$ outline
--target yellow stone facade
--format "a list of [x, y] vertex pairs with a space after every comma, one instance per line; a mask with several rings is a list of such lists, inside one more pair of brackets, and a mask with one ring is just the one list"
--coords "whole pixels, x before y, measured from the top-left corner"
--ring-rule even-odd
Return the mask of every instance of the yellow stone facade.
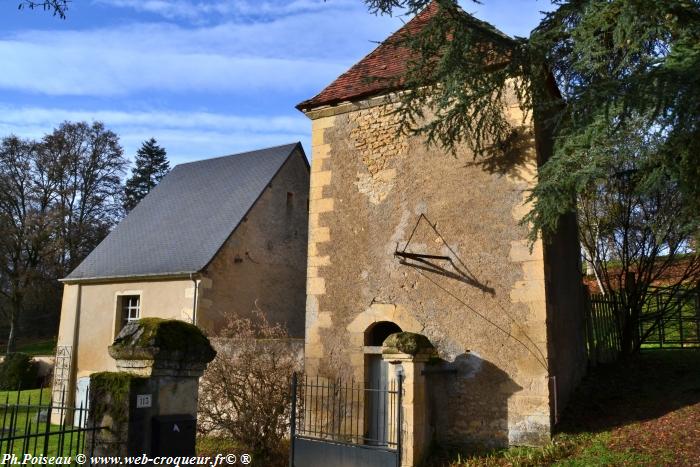
[[[579, 310], [576, 296], [564, 295], [560, 281], [576, 281], [578, 264], [575, 238], [554, 238], [552, 248], [539, 241], [530, 246], [521, 218], [530, 208], [525, 201], [536, 180], [538, 163], [548, 155], [538, 152], [533, 119], [524, 117], [514, 100], [508, 113], [523, 135], [519, 153], [512, 162], [496, 167], [474, 157], [467, 148], [460, 148], [456, 157], [428, 147], [415, 137], [396, 137], [397, 121], [390, 98], [383, 97], [307, 111], [312, 121], [312, 155], [306, 319], [305, 370], [307, 374], [364, 380], [366, 372], [365, 336], [376, 322], [394, 322], [401, 330], [425, 334], [437, 348], [443, 361], [437, 367], [456, 372], [454, 376], [429, 376], [427, 383], [428, 402], [434, 409], [428, 418], [430, 437], [441, 444], [536, 445], [548, 441], [555, 415], [554, 403], [557, 377], [568, 382], [581, 377], [585, 363], [577, 352], [570, 374], [562, 375], [553, 350], [550, 324], [558, 312], [576, 326]], [[403, 266], [395, 255], [411, 239], [411, 250], [451, 257], [450, 277]], [[575, 354], [579, 341], [571, 342], [570, 349], [559, 340], [555, 352]], [[470, 277], [463, 279], [454, 271], [460, 271]]]

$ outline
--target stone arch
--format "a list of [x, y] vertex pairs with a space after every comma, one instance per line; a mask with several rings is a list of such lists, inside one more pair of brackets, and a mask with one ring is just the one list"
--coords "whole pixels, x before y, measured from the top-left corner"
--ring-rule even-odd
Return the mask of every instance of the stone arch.
[[358, 314], [352, 322], [347, 326], [347, 330], [352, 334], [360, 334], [362, 337], [362, 341], [357, 343], [364, 345], [364, 333], [372, 324], [382, 321], [388, 321], [394, 323], [404, 331], [420, 333], [424, 328], [403, 306], [392, 304], [374, 303], [366, 310]]
[[363, 381], [366, 376], [365, 332], [376, 323], [381, 322], [391, 322], [403, 331], [417, 332], [419, 333], [423, 330], [423, 326], [403, 307], [399, 305], [389, 304], [374, 303], [364, 311], [358, 314], [352, 322], [348, 324], [346, 328], [348, 332], [350, 342], [348, 348], [350, 354], [351, 368], [352, 376], [358, 381]]
[[381, 346], [386, 338], [390, 335], [395, 333], [402, 332], [402, 330], [396, 323], [389, 321], [379, 321], [371, 324], [364, 332], [364, 346]]
[[[360, 313], [346, 327], [350, 338], [349, 349], [352, 374], [356, 381], [361, 381], [372, 386], [374, 382], [378, 388], [381, 384], [376, 382], [385, 376], [389, 376], [386, 362], [382, 358], [381, 347], [384, 340], [388, 335], [401, 331], [420, 333], [424, 327], [402, 305], [374, 303]], [[361, 433], [367, 433], [368, 437], [381, 440], [389, 425], [388, 420], [380, 423], [378, 418], [367, 416], [373, 412], [385, 412], [386, 401], [374, 400], [363, 402], [363, 407], [361, 413], [365, 415], [360, 417]], [[372, 419], [379, 424], [371, 425]]]

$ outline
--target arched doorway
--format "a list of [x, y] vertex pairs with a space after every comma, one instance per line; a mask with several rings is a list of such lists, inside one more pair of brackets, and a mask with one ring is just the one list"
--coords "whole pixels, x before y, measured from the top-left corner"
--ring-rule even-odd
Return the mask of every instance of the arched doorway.
[[368, 444], [379, 445], [387, 445], [388, 437], [388, 421], [390, 414], [390, 402], [388, 397], [389, 379], [388, 363], [382, 359], [382, 344], [389, 335], [402, 331], [398, 325], [389, 321], [380, 321], [372, 324], [365, 330], [364, 339], [365, 369], [365, 385], [367, 400], [365, 417], [366, 423], [366, 436]]
[[390, 335], [398, 332], [402, 332], [402, 329], [395, 323], [388, 321], [379, 321], [369, 326], [365, 332], [365, 346], [377, 346], [381, 347], [384, 340]]

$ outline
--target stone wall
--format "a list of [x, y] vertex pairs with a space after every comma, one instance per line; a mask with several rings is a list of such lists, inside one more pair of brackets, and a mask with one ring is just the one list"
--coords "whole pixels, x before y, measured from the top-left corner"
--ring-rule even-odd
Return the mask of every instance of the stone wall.
[[587, 367], [587, 360], [585, 336], [585, 316], [581, 267], [577, 238], [577, 227], [575, 217], [571, 215], [561, 219], [559, 231], [545, 246], [547, 289], [547, 297], [550, 309], [557, 311], [549, 313], [548, 326], [550, 363], [551, 373], [554, 377], [552, 391], [556, 390], [556, 398], [552, 397], [552, 412], [557, 421], [568, 402], [573, 391], [584, 375]]
[[238, 227], [205, 270], [198, 297], [198, 312], [197, 323], [211, 335], [215, 336], [220, 328], [226, 324], [228, 314], [244, 317], [252, 317], [254, 310], [261, 310], [272, 323], [283, 323], [291, 337], [303, 337], [307, 235], [307, 213], [309, 172], [303, 154], [297, 153], [290, 157]]
[[[310, 198], [305, 365], [307, 373], [365, 379], [364, 334], [377, 321], [392, 321], [403, 330], [425, 334], [435, 345], [444, 362], [437, 366], [428, 381], [432, 412], [431, 425], [436, 440], [443, 444], [541, 444], [550, 438], [550, 406], [543, 246], [539, 241], [529, 251], [526, 228], [518, 223], [529, 207], [523, 205], [528, 190], [535, 182], [537, 161], [531, 124], [527, 121], [512, 152], [478, 160], [464, 147], [453, 156], [424, 145], [415, 138], [397, 139], [391, 107], [378, 100], [311, 111], [313, 155]], [[451, 261], [437, 261], [432, 271], [401, 264], [395, 252], [404, 251], [449, 257]], [[510, 110], [514, 122], [522, 123], [522, 115], [515, 104]]]
[[[288, 338], [286, 339], [257, 339], [255, 343], [256, 347], [260, 349], [260, 352], [268, 352], [273, 351], [277, 353], [286, 355], [293, 360], [298, 362], [297, 371], [303, 371], [304, 351], [304, 340], [299, 338]], [[237, 349], [240, 345], [237, 339], [233, 338], [221, 338], [213, 337], [211, 341], [213, 348], [222, 355], [233, 356], [237, 355]], [[244, 341], [243, 344], [250, 344]]]
[[[587, 360], [585, 336], [585, 313], [583, 295], [583, 284], [581, 258], [576, 217], [573, 213], [560, 218], [557, 232], [549, 237], [544, 245], [545, 273], [548, 308], [548, 348], [552, 395], [551, 404], [553, 418], [556, 422], [568, 402], [573, 391], [584, 375], [587, 367]], [[551, 157], [553, 140], [545, 128], [538, 124], [535, 131], [543, 137], [537, 139], [538, 164], [543, 164]], [[544, 115], [538, 122], [547, 119]]]

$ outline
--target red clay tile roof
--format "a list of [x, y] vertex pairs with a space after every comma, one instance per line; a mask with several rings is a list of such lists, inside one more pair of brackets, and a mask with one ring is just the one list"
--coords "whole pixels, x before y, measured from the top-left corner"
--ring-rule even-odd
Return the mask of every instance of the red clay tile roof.
[[421, 30], [439, 10], [437, 2], [431, 2], [426, 8], [383, 42], [379, 46], [344, 73], [313, 98], [302, 102], [295, 107], [301, 111], [323, 105], [329, 105], [344, 101], [356, 99], [391, 90], [393, 80], [403, 74], [406, 70], [405, 66], [409, 59], [411, 51], [405, 47], [396, 46], [404, 34], [413, 34]]
[[[397, 79], [401, 77], [406, 70], [406, 65], [411, 57], [412, 51], [400, 45], [400, 41], [404, 37], [418, 33], [440, 10], [437, 1], [432, 1], [427, 7], [401, 28], [384, 41], [375, 49], [329, 85], [316, 96], [297, 105], [296, 108], [303, 111], [324, 105], [331, 105], [344, 101], [357, 100], [397, 89], [401, 87]], [[503, 36], [509, 37], [489, 24], [479, 20], [464, 12], [471, 20], [471, 25], [484, 28]]]

